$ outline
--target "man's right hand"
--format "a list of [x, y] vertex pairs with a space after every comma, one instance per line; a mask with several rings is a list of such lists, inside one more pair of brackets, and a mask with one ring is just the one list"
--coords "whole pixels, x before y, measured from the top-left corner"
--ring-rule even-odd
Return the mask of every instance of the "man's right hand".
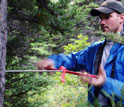
[[[99, 70], [98, 78], [96, 79], [97, 78], [87, 77], [81, 76], [81, 80], [84, 82], [86, 82], [91, 85], [97, 86], [101, 86], [105, 83], [106, 79], [106, 74], [104, 68], [103, 69], [102, 65], [100, 65]], [[86, 71], [85, 70], [85, 72], [86, 72]]]
[[36, 64], [38, 65], [36, 65], [38, 70], [42, 70], [46, 68], [44, 67], [49, 67], [54, 68], [55, 66], [54, 65], [54, 61], [49, 59], [45, 59], [40, 61]]

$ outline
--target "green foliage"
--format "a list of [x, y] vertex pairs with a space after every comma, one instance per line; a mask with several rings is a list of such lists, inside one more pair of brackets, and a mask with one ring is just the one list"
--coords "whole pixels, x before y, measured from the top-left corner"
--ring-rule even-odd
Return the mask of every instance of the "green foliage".
[[104, 37], [108, 39], [109, 40], [111, 40], [116, 43], [124, 44], [124, 37], [121, 37], [119, 32], [119, 34], [117, 33], [107, 33], [100, 31], [98, 31], [93, 33], [97, 36], [99, 36], [99, 35]]
[[[6, 77], [7, 81], [6, 82], [5, 99], [5, 101], [4, 105], [8, 107], [23, 107], [21, 106], [29, 107], [30, 105], [29, 101], [27, 100], [33, 97], [31, 96], [34, 96], [40, 93], [44, 93], [47, 89], [48, 85], [52, 84], [51, 83], [51, 81], [47, 79], [48, 77], [47, 75], [43, 75], [41, 76], [40, 74], [36, 73], [14, 73], [8, 74], [7, 72]], [[36, 98], [35, 101], [37, 100]]]
[[[34, 42], [36, 43], [31, 43], [32, 48], [32, 52], [33, 51], [37, 52], [37, 54], [41, 55], [44, 56], [42, 55], [46, 56], [47, 54], [47, 56], [52, 54], [48, 51], [49, 49], [49, 47], [55, 47], [57, 45], [51, 44], [47, 44], [44, 42], [41, 43], [37, 42], [39, 43]], [[41, 47], [42, 46], [44, 47]]]
[[[19, 11], [24, 10], [22, 11], [26, 14], [32, 14], [32, 15], [37, 13], [38, 9], [38, 6], [35, 4], [37, 4], [36, 0], [25, 0], [27, 1], [23, 0], [20, 0], [19, 2], [16, 0], [9, 0], [8, 3], [9, 5], [8, 10], [9, 12], [14, 11]], [[23, 5], [23, 9], [22, 7]], [[15, 9], [15, 7], [16, 7], [16, 8]]]
[[46, 91], [45, 91], [41, 93], [41, 89], [39, 92], [39, 94], [34, 95], [31, 97], [29, 97], [29, 101], [32, 106], [33, 104], [33, 107], [37, 107], [37, 106], [34, 105], [37, 103], [39, 103], [38, 107], [50, 107], [52, 106], [56, 107], [60, 106], [58, 107], [74, 107], [78, 104], [79, 100], [82, 105], [85, 103], [86, 103], [87, 95], [88, 94], [84, 91], [87, 91], [87, 88], [85, 88], [85, 85], [82, 85], [81, 81], [78, 81], [81, 79], [77, 78], [79, 76], [68, 75], [67, 73], [66, 78], [66, 82], [64, 85], [60, 80], [60, 78], [61, 74], [59, 73], [56, 74], [52, 75], [48, 77], [53, 83], [48, 86]]
[[84, 36], [80, 34], [80, 35], [77, 36], [78, 39], [77, 40], [75, 39], [70, 39], [70, 42], [74, 42], [64, 46], [65, 52], [67, 54], [72, 52], [76, 52], [86, 48], [86, 47], [90, 45], [91, 44], [87, 42], [88, 38], [87, 36]]
[[[78, 104], [82, 105], [87, 104], [87, 86], [86, 84], [82, 84], [78, 76], [76, 76], [68, 74], [66, 76], [66, 83], [64, 84], [60, 81], [61, 73], [57, 73], [55, 74], [49, 75], [45, 73], [41, 75], [42, 74], [36, 73], [10, 73], [12, 74], [7, 73], [6, 76], [7, 80], [6, 84], [5, 99], [4, 106], [9, 107], [19, 107], [23, 106], [28, 107], [52, 107], [50, 106], [59, 107], [82, 107], [78, 105]], [[11, 82], [10, 80], [11, 78]]]
[[16, 62], [13, 60], [20, 59], [18, 60], [21, 66], [25, 60], [30, 60], [30, 57], [35, 56], [42, 58], [40, 57], [46, 57], [51, 54], [54, 53], [58, 53], [63, 52], [63, 46], [69, 42], [67, 41], [71, 38], [75, 38], [74, 34], [75, 35], [81, 34], [83, 32], [84, 36], [85, 34], [85, 29], [90, 30], [92, 25], [90, 21], [88, 21], [92, 18], [89, 16], [89, 12], [92, 7], [96, 7], [97, 5], [90, 1], [90, 4], [88, 4], [89, 1], [82, 0], [80, 1], [76, 0], [70, 1], [72, 0], [61, 0], [54, 2], [51, 0], [45, 1], [47, 0], [26, 0], [28, 1], [20, 0], [20, 2], [19, 2], [15, 0], [9, 0], [8, 3], [8, 12], [9, 10], [8, 17], [9, 21], [8, 26], [9, 30], [8, 34], [7, 55], [7, 68], [11, 66], [12, 69], [13, 65], [11, 62]]

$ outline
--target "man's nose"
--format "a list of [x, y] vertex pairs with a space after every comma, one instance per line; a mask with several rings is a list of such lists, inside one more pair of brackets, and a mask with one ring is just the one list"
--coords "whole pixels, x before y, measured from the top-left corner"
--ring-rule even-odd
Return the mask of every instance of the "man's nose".
[[106, 24], [105, 23], [105, 19], [101, 19], [100, 21], [100, 25]]

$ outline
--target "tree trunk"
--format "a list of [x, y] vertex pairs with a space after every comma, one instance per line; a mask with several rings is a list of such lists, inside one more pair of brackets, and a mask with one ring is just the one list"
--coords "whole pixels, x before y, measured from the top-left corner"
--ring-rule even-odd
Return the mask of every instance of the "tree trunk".
[[7, 35], [7, 0], [0, 0], [0, 107], [3, 107], [4, 97], [5, 83], [5, 68], [6, 54], [6, 49]]

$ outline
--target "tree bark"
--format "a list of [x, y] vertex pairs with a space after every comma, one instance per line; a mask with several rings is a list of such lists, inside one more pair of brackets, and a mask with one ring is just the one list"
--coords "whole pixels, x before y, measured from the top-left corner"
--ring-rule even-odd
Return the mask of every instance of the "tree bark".
[[4, 96], [5, 84], [5, 69], [6, 55], [6, 49], [7, 35], [7, 0], [0, 0], [0, 107], [3, 107], [4, 100]]

